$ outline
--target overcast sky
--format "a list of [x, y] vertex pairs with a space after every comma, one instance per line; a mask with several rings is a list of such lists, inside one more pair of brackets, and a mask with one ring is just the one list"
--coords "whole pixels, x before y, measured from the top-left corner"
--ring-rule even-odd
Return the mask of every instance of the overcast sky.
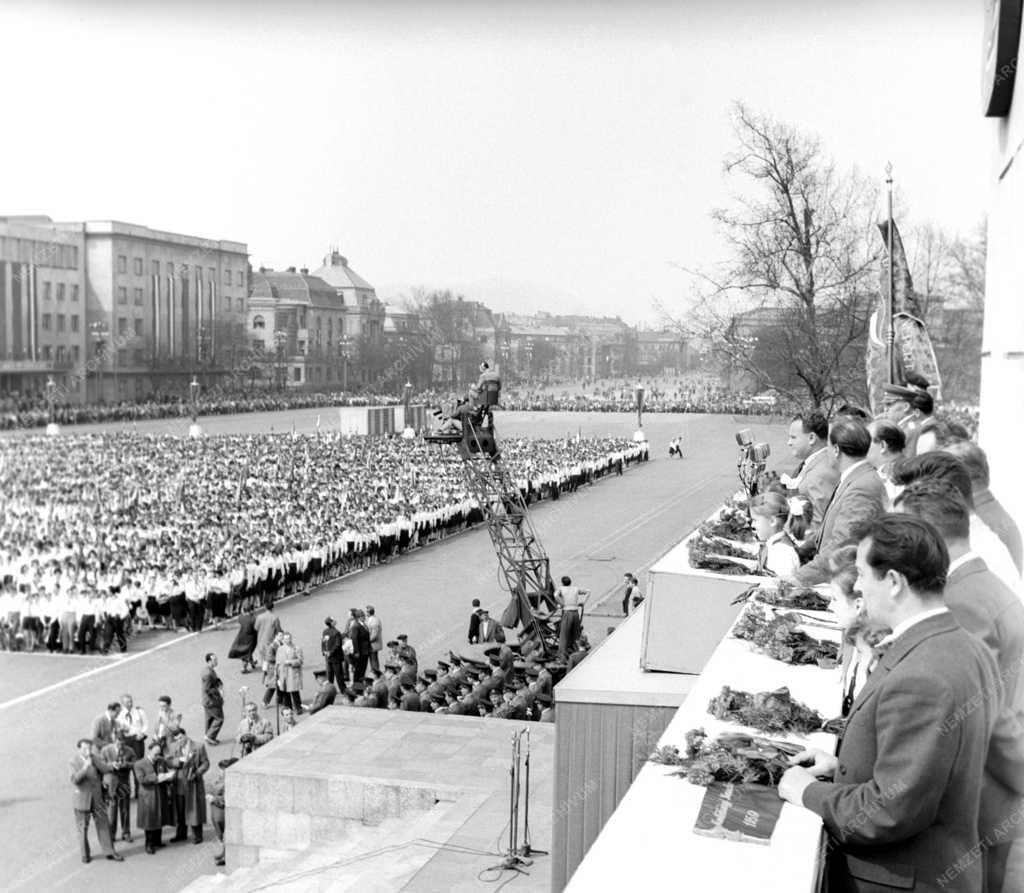
[[729, 106], [736, 99], [818, 134], [839, 159], [881, 179], [889, 159], [914, 221], [932, 220], [954, 229], [970, 229], [984, 215], [990, 125], [978, 111], [982, 3], [941, 0], [829, 2], [519, 3], [217, 3], [196, 4], [6, 3], [0, 10], [3, 137], [0, 141], [0, 213], [45, 213], [56, 219], [119, 219], [186, 234], [247, 242], [253, 267], [317, 266], [332, 242], [387, 300], [411, 286], [452, 287], [499, 310], [582, 312], [653, 321], [655, 298], [671, 306], [688, 284], [672, 264], [707, 265], [723, 253], [708, 215], [728, 197], [720, 161], [730, 147]]

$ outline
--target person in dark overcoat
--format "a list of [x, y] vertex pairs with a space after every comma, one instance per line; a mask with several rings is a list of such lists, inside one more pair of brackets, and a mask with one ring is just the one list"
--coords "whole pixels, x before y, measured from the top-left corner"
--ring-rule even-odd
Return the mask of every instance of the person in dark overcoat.
[[138, 797], [136, 823], [138, 828], [145, 833], [145, 849], [148, 854], [154, 854], [157, 848], [164, 845], [161, 841], [162, 828], [166, 818], [165, 789], [174, 777], [173, 771], [162, 770], [161, 744], [158, 739], [151, 739], [146, 746], [146, 756], [134, 764], [134, 771], [138, 785]]
[[191, 828], [193, 844], [201, 843], [203, 839], [203, 827], [206, 821], [206, 804], [204, 775], [209, 769], [209, 761], [204, 745], [194, 741], [179, 727], [175, 732], [167, 756], [168, 767], [175, 769], [175, 778], [173, 786], [177, 824], [177, 832], [172, 841], [184, 840], [187, 836], [186, 828]]
[[256, 617], [251, 608], [239, 618], [239, 628], [228, 654], [229, 659], [242, 659], [242, 673], [247, 673], [257, 668], [253, 658], [253, 654], [257, 645]]

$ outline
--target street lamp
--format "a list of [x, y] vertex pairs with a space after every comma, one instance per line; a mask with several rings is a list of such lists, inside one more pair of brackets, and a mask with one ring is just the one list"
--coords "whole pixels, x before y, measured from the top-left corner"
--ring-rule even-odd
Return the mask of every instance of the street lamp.
[[54, 436], [59, 434], [60, 430], [55, 418], [54, 407], [56, 392], [56, 384], [51, 374], [47, 379], [45, 386], [45, 395], [48, 408], [48, 422], [46, 428], [47, 435]]
[[342, 358], [343, 370], [342, 391], [347, 393], [348, 385], [348, 366], [351, 348], [351, 339], [347, 336], [342, 336], [338, 343], [339, 351]]
[[407, 380], [403, 387], [403, 399], [405, 426], [402, 435], [403, 439], [411, 439], [415, 437], [415, 431], [412, 422], [410, 404], [413, 390], [413, 386], [411, 382]]
[[637, 410], [638, 428], [634, 435], [634, 441], [639, 443], [643, 442], [647, 439], [642, 427], [642, 413], [645, 390], [643, 384], [637, 384], [635, 390], [636, 402]]
[[288, 338], [288, 332], [282, 329], [275, 331], [274, 336], [277, 353], [277, 377], [279, 390], [284, 390], [284, 353]]
[[103, 354], [109, 333], [106, 323], [100, 319], [90, 323], [89, 328], [90, 334], [94, 347], [93, 355], [98, 374], [96, 402], [103, 402], [103, 372], [104, 358]]

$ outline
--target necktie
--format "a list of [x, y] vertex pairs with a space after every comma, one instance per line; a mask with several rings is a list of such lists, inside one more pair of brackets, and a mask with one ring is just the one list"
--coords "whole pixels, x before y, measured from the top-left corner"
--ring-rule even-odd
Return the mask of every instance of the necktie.
[[766, 570], [767, 552], [767, 543], [762, 542], [759, 546], [756, 568], [757, 572], [763, 572]]
[[874, 657], [868, 669], [868, 676], [872, 673], [893, 643], [893, 641], [883, 641], [875, 645], [872, 650]]

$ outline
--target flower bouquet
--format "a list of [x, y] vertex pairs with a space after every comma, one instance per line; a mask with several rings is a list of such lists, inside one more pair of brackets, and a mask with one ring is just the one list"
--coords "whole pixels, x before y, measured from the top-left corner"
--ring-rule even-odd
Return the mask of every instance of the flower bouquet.
[[690, 730], [686, 735], [686, 749], [684, 754], [675, 746], [664, 746], [655, 751], [649, 760], [663, 765], [678, 766], [679, 770], [671, 774], [684, 777], [695, 785], [707, 785], [714, 781], [774, 786], [789, 767], [789, 758], [804, 749], [801, 745], [752, 736], [740, 733], [725, 733], [711, 740], [703, 728]]
[[814, 589], [791, 583], [778, 579], [774, 586], [755, 585], [747, 589], [733, 600], [732, 604], [745, 603], [751, 600], [777, 608], [797, 610], [812, 610], [827, 611], [830, 605], [829, 599], [823, 596]]
[[785, 686], [773, 692], [748, 693], [723, 686], [721, 693], [709, 702], [708, 712], [719, 720], [730, 721], [771, 733], [792, 732], [804, 734], [820, 730], [824, 720], [816, 711], [794, 700]]
[[727, 500], [723, 508], [716, 516], [700, 525], [692, 537], [688, 546], [690, 565], [695, 568], [736, 575], [753, 573], [756, 563], [756, 542], [746, 509], [735, 497]]
[[838, 656], [838, 645], [834, 642], [815, 639], [797, 628], [802, 622], [798, 616], [788, 613], [778, 614], [757, 610], [755, 605], [749, 605], [733, 627], [732, 635], [737, 638], [747, 640], [758, 650], [772, 658], [793, 665], [820, 664], [824, 662], [834, 663]]

